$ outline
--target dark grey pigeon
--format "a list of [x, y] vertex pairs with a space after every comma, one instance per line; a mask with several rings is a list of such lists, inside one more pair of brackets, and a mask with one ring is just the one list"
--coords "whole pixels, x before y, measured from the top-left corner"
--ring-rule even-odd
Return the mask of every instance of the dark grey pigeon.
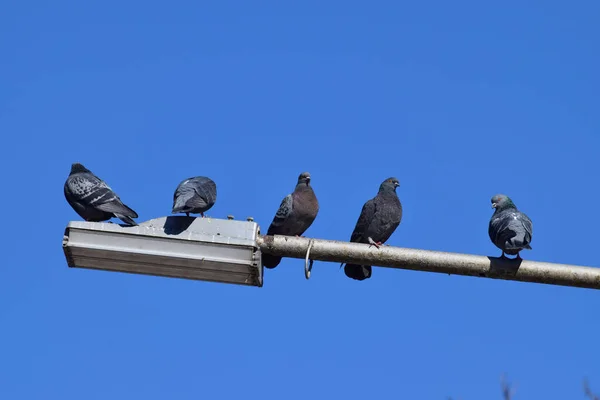
[[499, 194], [492, 197], [491, 201], [492, 205], [495, 210], [490, 220], [488, 232], [491, 240], [498, 248], [502, 250], [502, 257], [505, 257], [505, 253], [511, 255], [516, 255], [520, 259], [520, 251], [524, 249], [533, 249], [530, 245], [532, 238], [532, 222], [527, 215], [519, 211], [511, 199], [507, 195]]
[[65, 198], [75, 211], [80, 216], [86, 221], [91, 222], [97, 222], [106, 221], [114, 217], [118, 218], [126, 224], [134, 226], [138, 224], [131, 218], [138, 218], [138, 214], [133, 210], [124, 204], [117, 195], [105, 182], [79, 163], [73, 163], [70, 174], [65, 182], [64, 189]]
[[172, 212], [173, 214], [181, 212], [186, 213], [187, 217], [191, 213], [199, 213], [204, 218], [204, 212], [209, 210], [216, 202], [217, 194], [216, 185], [214, 181], [207, 177], [199, 176], [187, 179], [181, 182], [176, 189], [174, 194]]
[[[277, 212], [272, 222], [267, 231], [267, 235], [277, 235], [300, 236], [309, 228], [315, 219], [319, 210], [319, 204], [312, 188], [310, 185], [311, 177], [308, 172], [304, 172], [298, 178], [297, 184], [294, 191], [283, 199]], [[281, 262], [281, 257], [267, 254], [262, 254], [262, 261], [263, 265], [268, 268], [274, 268]]]
[[[372, 199], [365, 203], [350, 239], [351, 242], [362, 243], [368, 243], [377, 247], [377, 248], [388, 240], [399, 225], [401, 221], [403, 213], [402, 205], [395, 190], [399, 185], [398, 179], [391, 177], [382, 182], [379, 188], [378, 194]], [[371, 277], [372, 271], [372, 267], [367, 265], [347, 264], [344, 269], [346, 275], [353, 279], [361, 281]]]

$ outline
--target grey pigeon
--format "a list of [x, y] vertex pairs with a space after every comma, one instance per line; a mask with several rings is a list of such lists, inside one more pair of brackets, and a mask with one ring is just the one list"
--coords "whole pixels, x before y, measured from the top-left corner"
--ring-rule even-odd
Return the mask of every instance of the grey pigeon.
[[76, 212], [80, 216], [86, 221], [91, 222], [97, 222], [106, 221], [114, 217], [118, 218], [126, 224], [134, 226], [138, 224], [131, 218], [138, 218], [138, 214], [122, 202], [118, 196], [105, 182], [79, 163], [73, 163], [70, 174], [67, 179], [64, 186], [64, 194], [67, 201]]
[[[403, 213], [402, 205], [395, 190], [399, 185], [398, 179], [391, 177], [382, 182], [379, 188], [377, 195], [372, 199], [367, 201], [364, 205], [351, 237], [350, 241], [358, 243], [368, 243], [377, 247], [377, 248], [388, 240], [399, 225], [401, 221]], [[372, 271], [372, 267], [367, 265], [347, 264], [344, 269], [346, 275], [353, 279], [361, 281], [371, 277]]]
[[187, 217], [191, 213], [199, 213], [204, 218], [204, 212], [208, 211], [215, 203], [217, 196], [217, 191], [215, 182], [209, 178], [201, 176], [186, 179], [179, 184], [174, 193], [172, 212], [173, 214], [181, 212], [186, 213]]
[[498, 248], [502, 250], [502, 257], [505, 257], [505, 253], [511, 255], [516, 255], [520, 260], [520, 251], [524, 249], [533, 249], [530, 245], [532, 238], [532, 222], [527, 215], [519, 211], [511, 199], [507, 195], [499, 194], [492, 197], [491, 201], [492, 206], [495, 210], [490, 220], [488, 232], [491, 240]]
[[[277, 235], [300, 236], [309, 228], [315, 219], [319, 210], [319, 204], [314, 192], [310, 185], [311, 177], [308, 172], [303, 172], [298, 178], [297, 184], [294, 191], [283, 199], [277, 212], [272, 222], [267, 231], [267, 235]], [[280, 262], [282, 257], [266, 254], [262, 254], [262, 261], [263, 265], [268, 268], [275, 268]]]

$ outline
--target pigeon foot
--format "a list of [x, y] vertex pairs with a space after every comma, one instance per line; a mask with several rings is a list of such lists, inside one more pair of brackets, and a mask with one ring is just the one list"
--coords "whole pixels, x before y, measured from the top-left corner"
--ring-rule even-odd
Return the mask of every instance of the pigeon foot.
[[368, 241], [370, 245], [369, 247], [374, 246], [379, 249], [382, 244], [381, 242], [376, 242], [370, 237], [369, 236]]

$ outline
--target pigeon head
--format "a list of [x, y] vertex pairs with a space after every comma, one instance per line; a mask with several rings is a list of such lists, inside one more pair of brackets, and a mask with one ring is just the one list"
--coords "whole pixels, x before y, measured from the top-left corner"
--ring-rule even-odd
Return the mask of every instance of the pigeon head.
[[81, 164], [79, 163], [73, 163], [71, 167], [71, 171], [70, 174], [73, 174], [83, 172], [91, 172]]
[[308, 172], [304, 172], [299, 175], [297, 185], [304, 184], [308, 186], [310, 182], [311, 178], [310, 173]]
[[398, 180], [398, 179], [394, 177], [390, 177], [383, 181], [381, 185], [380, 186], [380, 191], [388, 190], [395, 191], [398, 186], [399, 188], [400, 184]]
[[497, 194], [491, 198], [491, 205], [493, 209], [494, 207], [497, 211], [501, 211], [505, 209], [512, 208], [516, 208], [516, 207], [512, 200], [507, 196], [502, 194]]

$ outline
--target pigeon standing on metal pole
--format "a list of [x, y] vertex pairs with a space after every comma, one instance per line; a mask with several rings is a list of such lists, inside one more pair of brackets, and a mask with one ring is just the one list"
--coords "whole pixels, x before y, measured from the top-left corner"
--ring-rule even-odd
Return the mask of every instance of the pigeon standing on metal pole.
[[67, 201], [76, 212], [80, 216], [86, 221], [91, 222], [97, 222], [106, 221], [114, 217], [118, 218], [128, 225], [138, 225], [132, 218], [138, 218], [138, 214], [132, 209], [125, 205], [118, 196], [105, 182], [79, 163], [73, 163], [70, 174], [67, 179], [64, 186], [64, 194]]
[[498, 248], [502, 250], [502, 257], [505, 257], [505, 253], [511, 255], [517, 255], [517, 259], [521, 259], [519, 252], [524, 249], [533, 249], [530, 245], [532, 238], [532, 222], [527, 215], [519, 211], [511, 199], [507, 195], [499, 194], [492, 197], [491, 201], [492, 206], [495, 210], [490, 220], [488, 231], [490, 239]]
[[173, 214], [181, 212], [186, 213], [187, 217], [191, 213], [199, 213], [204, 218], [204, 212], [208, 211], [215, 203], [217, 196], [217, 190], [215, 182], [209, 178], [200, 176], [187, 179], [181, 182], [176, 189], [174, 193], [172, 212]]
[[[319, 209], [319, 204], [315, 194], [310, 184], [311, 178], [309, 172], [303, 172], [298, 178], [297, 184], [294, 191], [283, 199], [277, 212], [272, 222], [267, 231], [267, 235], [276, 235], [299, 236], [303, 234], [311, 225], [317, 216]], [[275, 268], [280, 262], [282, 257], [266, 254], [262, 254], [262, 261], [264, 267], [271, 268]]]
[[[360, 243], [368, 243], [377, 247], [377, 248], [388, 240], [399, 225], [401, 221], [403, 212], [402, 205], [395, 189], [400, 186], [398, 179], [391, 177], [382, 182], [379, 188], [377, 195], [372, 199], [367, 201], [364, 205], [351, 237], [350, 241]], [[371, 277], [372, 271], [372, 267], [367, 265], [347, 264], [344, 269], [346, 275], [353, 279], [361, 281]]]

